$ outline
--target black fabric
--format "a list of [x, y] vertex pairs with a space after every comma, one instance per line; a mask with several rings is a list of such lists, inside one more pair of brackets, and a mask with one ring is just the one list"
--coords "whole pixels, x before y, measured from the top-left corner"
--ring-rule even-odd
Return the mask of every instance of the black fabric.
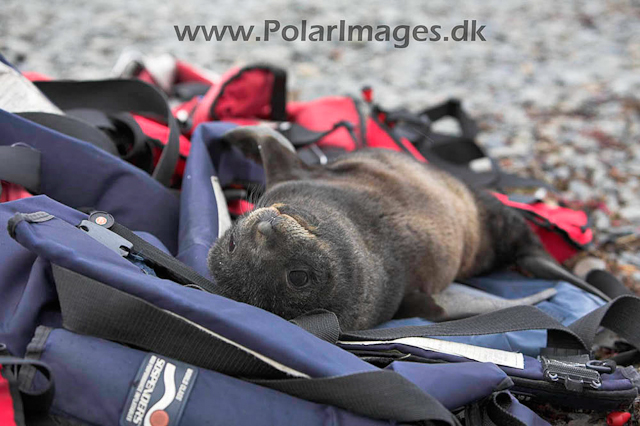
[[153, 172], [152, 176], [165, 186], [169, 186], [179, 157], [179, 140], [180, 130], [163, 93], [154, 87], [139, 80], [112, 80], [82, 81], [42, 81], [33, 83], [54, 103], [63, 110], [86, 108], [96, 109], [107, 112], [128, 112], [154, 116], [165, 119], [170, 130], [168, 141]]
[[60, 303], [64, 327], [77, 333], [90, 335], [127, 344], [232, 376], [252, 379], [261, 385], [312, 401], [337, 406], [366, 416], [404, 421], [432, 421], [447, 425], [459, 424], [449, 412], [433, 398], [425, 394], [413, 384], [396, 373], [382, 370], [333, 378], [280, 380], [285, 374], [253, 355], [222, 339], [211, 332], [167, 311], [160, 309], [141, 299], [56, 265], [51, 265]]
[[20, 185], [29, 191], [35, 193], [40, 193], [40, 184], [41, 156], [40, 152], [27, 146], [15, 145], [11, 146], [0, 146], [0, 179], [12, 183]]
[[114, 155], [118, 155], [118, 151], [112, 140], [100, 130], [90, 124], [73, 117], [56, 114], [37, 112], [27, 112], [16, 114], [26, 119], [46, 127], [64, 134], [87, 142]]
[[167, 273], [169, 278], [183, 285], [196, 285], [204, 290], [212, 293], [216, 293], [215, 284], [172, 256], [164, 252], [141, 238], [125, 227], [115, 222], [109, 230], [124, 238], [133, 244], [132, 251], [139, 254], [144, 258], [152, 263], [155, 268], [160, 270], [156, 271]]

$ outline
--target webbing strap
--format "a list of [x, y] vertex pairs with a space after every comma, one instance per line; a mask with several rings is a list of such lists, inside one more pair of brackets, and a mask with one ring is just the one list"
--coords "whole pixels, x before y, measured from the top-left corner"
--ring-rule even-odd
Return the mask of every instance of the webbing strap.
[[295, 375], [302, 378], [306, 375], [287, 367], [166, 310], [161, 309], [139, 298], [59, 266], [52, 263], [53, 274], [60, 303], [64, 327], [75, 332], [127, 344], [232, 376], [256, 379], [258, 384], [314, 402], [336, 406], [364, 416], [402, 421], [431, 421], [446, 425], [460, 425], [451, 413], [438, 402], [397, 373], [383, 370], [337, 377], [315, 379], [307, 378], [282, 380], [283, 377]]
[[631, 295], [617, 296], [617, 298], [571, 324], [569, 328], [577, 334], [583, 337], [587, 347], [591, 347], [599, 327], [602, 326], [607, 328], [616, 333], [634, 347], [640, 350], [640, 298]]
[[215, 284], [172, 256], [164, 252], [146, 241], [125, 227], [115, 222], [109, 229], [113, 232], [129, 241], [133, 244], [132, 251], [140, 254], [146, 259], [169, 274], [173, 280], [183, 285], [187, 285], [194, 284], [211, 293], [216, 293]]
[[40, 192], [41, 153], [27, 146], [15, 145], [11, 146], [0, 146], [0, 179], [12, 183], [20, 185], [31, 192], [36, 193]]
[[320, 336], [333, 336], [338, 335], [340, 340], [362, 341], [367, 340], [392, 340], [407, 337], [463, 336], [493, 334], [516, 331], [543, 329], [548, 330], [547, 345], [551, 348], [580, 349], [589, 352], [599, 327], [603, 326], [615, 332], [636, 348], [640, 348], [640, 298], [632, 295], [624, 295], [619, 297], [586, 315], [567, 327], [561, 324], [540, 310], [532, 306], [517, 306], [490, 313], [464, 319], [423, 326], [415, 326], [342, 332], [335, 329], [338, 320], [333, 313], [327, 311], [313, 312], [306, 314], [303, 321], [294, 320], [292, 321], [313, 334]]
[[64, 134], [89, 143], [114, 155], [118, 155], [118, 151], [112, 140], [103, 132], [87, 123], [72, 117], [63, 115], [39, 112], [26, 112], [16, 114], [28, 120]]
[[446, 336], [464, 336], [494, 334], [517, 331], [542, 329], [547, 330], [547, 343], [548, 347], [589, 350], [581, 336], [577, 334], [540, 310], [532, 306], [516, 306], [477, 316], [454, 321], [450, 321], [423, 326], [410, 326], [395, 328], [342, 332], [340, 340], [391, 340], [399, 338], [417, 336], [429, 337]]
[[481, 408], [483, 412], [483, 426], [527, 426], [524, 422], [519, 419], [509, 412], [509, 408], [513, 402], [510, 395], [507, 391], [493, 393], [482, 405]]
[[156, 116], [166, 120], [170, 132], [167, 143], [164, 148], [152, 175], [155, 179], [164, 185], [169, 187], [179, 156], [179, 139], [180, 131], [176, 121], [168, 105], [165, 95], [153, 86], [138, 80], [113, 79], [113, 80], [79, 81], [42, 81], [34, 83], [51, 101], [63, 110], [82, 108], [89, 108], [109, 112], [128, 112]]
[[286, 98], [287, 94], [286, 87], [287, 75], [284, 69], [277, 67], [270, 66], [269, 70], [273, 73], [274, 79], [271, 97], [271, 120], [276, 121], [287, 121], [286, 104]]

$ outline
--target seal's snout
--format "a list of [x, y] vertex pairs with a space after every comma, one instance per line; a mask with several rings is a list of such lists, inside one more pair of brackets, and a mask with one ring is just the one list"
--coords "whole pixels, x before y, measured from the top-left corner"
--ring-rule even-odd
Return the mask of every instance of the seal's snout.
[[266, 237], [270, 237], [273, 233], [274, 231], [273, 227], [272, 220], [263, 220], [258, 223], [257, 228], [258, 232]]

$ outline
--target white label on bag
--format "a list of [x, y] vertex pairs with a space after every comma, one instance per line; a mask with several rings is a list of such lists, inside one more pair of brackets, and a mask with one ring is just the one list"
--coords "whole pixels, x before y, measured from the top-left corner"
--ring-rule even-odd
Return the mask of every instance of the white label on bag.
[[42, 112], [63, 115], [62, 111], [49, 101], [40, 91], [36, 86], [14, 69], [0, 61], [0, 108], [12, 113], [29, 112]]
[[218, 237], [222, 236], [226, 230], [231, 227], [231, 219], [225, 197], [222, 189], [218, 179], [216, 176], [211, 176], [211, 181], [215, 196], [218, 213]]
[[407, 337], [388, 341], [340, 341], [339, 344], [343, 345], [347, 345], [351, 347], [361, 345], [367, 346], [378, 345], [398, 344], [411, 346], [422, 349], [441, 353], [463, 357], [480, 362], [489, 362], [497, 365], [519, 369], [524, 369], [524, 354], [495, 349], [487, 348], [461, 343], [429, 338], [419, 337]]

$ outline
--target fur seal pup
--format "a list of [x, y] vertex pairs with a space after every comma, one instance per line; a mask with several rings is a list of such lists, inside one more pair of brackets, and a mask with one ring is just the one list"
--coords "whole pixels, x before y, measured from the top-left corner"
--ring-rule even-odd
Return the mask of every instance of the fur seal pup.
[[541, 273], [563, 269], [552, 260], [521, 215], [503, 204], [488, 192], [474, 190], [448, 173], [417, 161], [406, 154], [379, 149], [363, 150], [347, 154], [324, 166], [308, 165], [298, 159], [290, 142], [274, 130], [262, 125], [235, 129], [225, 134], [224, 140], [242, 150], [247, 157], [263, 164], [266, 176], [266, 191], [257, 203], [254, 210], [241, 218], [212, 246], [207, 263], [223, 296], [254, 305], [289, 319], [320, 307], [335, 313], [344, 329], [361, 329], [370, 328], [394, 317], [419, 316], [437, 320], [443, 313], [432, 297], [452, 282], [480, 274], [505, 265], [522, 264]]

